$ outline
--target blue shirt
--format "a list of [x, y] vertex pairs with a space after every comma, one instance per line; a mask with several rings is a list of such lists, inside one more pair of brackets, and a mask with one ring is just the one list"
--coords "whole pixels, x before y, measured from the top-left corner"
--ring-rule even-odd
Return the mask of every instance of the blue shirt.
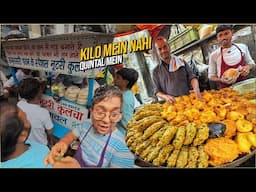
[[[102, 167], [125, 168], [132, 168], [136, 166], [134, 164], [135, 158], [134, 156], [127, 146], [125, 142], [125, 138], [123, 134], [117, 129], [113, 131], [106, 150]], [[92, 165], [97, 165], [99, 161], [102, 151], [107, 141], [109, 134], [103, 135], [98, 133], [92, 128], [84, 139], [83, 138], [88, 129], [92, 126], [90, 122], [83, 122], [81, 127], [78, 127], [72, 130], [74, 134], [78, 137], [81, 142], [82, 139], [81, 149], [82, 147], [82, 156], [85, 161]]]
[[130, 90], [126, 90], [128, 91], [123, 92], [122, 97], [123, 97], [122, 112], [122, 118], [121, 122], [117, 123], [117, 125], [116, 127], [122, 132], [125, 137], [127, 130], [126, 128], [125, 128], [128, 122], [132, 117], [134, 113], [134, 104], [135, 106], [134, 98], [135, 98], [132, 91]]
[[13, 159], [8, 160], [4, 162], [1, 162], [1, 168], [50, 168], [53, 166], [49, 165], [46, 167], [44, 164], [44, 159], [49, 152], [49, 148], [45, 145], [38, 143], [32, 142], [28, 142], [29, 145], [30, 143], [29, 149], [23, 153], [19, 156]]

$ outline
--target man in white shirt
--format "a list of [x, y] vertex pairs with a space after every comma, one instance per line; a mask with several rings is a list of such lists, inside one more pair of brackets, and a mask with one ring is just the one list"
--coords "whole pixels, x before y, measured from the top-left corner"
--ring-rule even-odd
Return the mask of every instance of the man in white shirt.
[[42, 95], [42, 90], [40, 86], [40, 82], [36, 79], [32, 78], [26, 78], [20, 82], [18, 89], [19, 94], [21, 98], [21, 99], [17, 104], [17, 106], [23, 110], [26, 114], [29, 121], [31, 125], [31, 130], [28, 139], [28, 141], [32, 141], [46, 145], [47, 145], [51, 146], [53, 141], [52, 132], [53, 134], [53, 123], [51, 119], [49, 111], [46, 109], [41, 107], [40, 104], [41, 99]]
[[[18, 86], [14, 84], [16, 83], [13, 76], [11, 76], [3, 85], [5, 97], [8, 97], [12, 92], [16, 92], [16, 88], [14, 88]], [[31, 70], [29, 69], [18, 69], [15, 75], [18, 82], [18, 83], [22, 80], [27, 78], [32, 77], [31, 72]]]
[[[220, 44], [220, 48], [211, 53], [209, 60], [209, 67], [208, 76], [211, 81], [219, 82], [219, 88], [223, 88], [232, 85], [233, 83], [241, 81], [246, 79], [251, 70], [255, 67], [255, 63], [251, 56], [249, 51], [247, 45], [239, 43], [233, 43], [232, 40], [233, 30], [232, 25], [219, 25], [216, 29], [217, 40]], [[223, 76], [224, 72], [231, 68], [237, 69], [240, 75], [236, 78], [226, 78]]]

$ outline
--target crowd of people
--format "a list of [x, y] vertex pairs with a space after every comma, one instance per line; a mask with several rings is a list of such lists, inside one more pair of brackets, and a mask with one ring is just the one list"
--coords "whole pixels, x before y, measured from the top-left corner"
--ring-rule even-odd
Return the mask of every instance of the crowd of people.
[[[125, 142], [126, 131], [126, 125], [132, 117], [136, 109], [143, 103], [132, 90], [139, 78], [139, 74], [135, 69], [122, 66], [116, 70], [112, 71], [113, 82], [99, 86], [94, 92], [90, 109], [90, 119], [85, 121], [65, 135], [56, 143], [52, 142], [54, 126], [48, 110], [39, 106], [43, 91], [38, 80], [31, 76], [31, 70], [22, 69], [18, 69], [16, 73], [16, 77], [7, 78], [0, 72], [5, 98], [17, 92], [19, 97], [16, 105], [8, 103], [6, 100], [1, 101], [0, 109], [1, 153], [1, 166], [5, 168], [17, 168], [21, 167], [26, 168], [41, 168], [45, 167], [50, 168], [78, 168], [95, 167], [132, 168], [137, 167], [135, 163], [135, 155], [130, 151]], [[153, 45], [160, 62], [153, 70], [152, 78], [154, 86], [154, 94], [159, 102], [167, 102], [171, 104], [176, 102], [176, 97], [189, 94], [193, 92], [198, 100], [202, 99], [199, 86], [200, 82], [186, 61], [171, 53], [170, 46], [167, 39], [163, 36], [159, 36], [154, 39]], [[216, 29], [216, 37], [221, 46], [211, 53], [209, 60], [209, 79], [219, 83], [219, 88], [227, 87], [235, 83], [246, 79], [251, 70], [255, 69], [255, 63], [250, 54], [248, 47], [244, 44], [232, 43], [233, 30], [231, 25], [219, 25]], [[239, 75], [231, 78], [224, 78], [223, 75], [229, 68], [237, 69]], [[67, 152], [71, 145], [74, 141], [78, 141], [78, 146], [73, 156], [68, 156]], [[87, 86], [87, 79], [80, 79], [78, 83], [82, 82], [83, 86]]]

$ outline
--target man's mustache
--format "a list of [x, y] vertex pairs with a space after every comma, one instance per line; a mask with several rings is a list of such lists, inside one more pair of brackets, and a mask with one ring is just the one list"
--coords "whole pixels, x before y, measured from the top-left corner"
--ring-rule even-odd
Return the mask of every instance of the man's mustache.
[[221, 42], [222, 44], [227, 42], [228, 40], [227, 39], [223, 39]]

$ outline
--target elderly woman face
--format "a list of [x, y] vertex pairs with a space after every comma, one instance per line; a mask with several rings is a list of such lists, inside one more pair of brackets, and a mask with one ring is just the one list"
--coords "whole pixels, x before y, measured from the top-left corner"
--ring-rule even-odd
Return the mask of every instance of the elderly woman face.
[[121, 103], [121, 98], [117, 96], [112, 96], [114, 97], [107, 97], [102, 100], [96, 104], [95, 104], [91, 110], [92, 117], [91, 118], [94, 129], [99, 133], [104, 135], [110, 132], [110, 130], [114, 131], [117, 122], [122, 118], [121, 109], [122, 101]]

